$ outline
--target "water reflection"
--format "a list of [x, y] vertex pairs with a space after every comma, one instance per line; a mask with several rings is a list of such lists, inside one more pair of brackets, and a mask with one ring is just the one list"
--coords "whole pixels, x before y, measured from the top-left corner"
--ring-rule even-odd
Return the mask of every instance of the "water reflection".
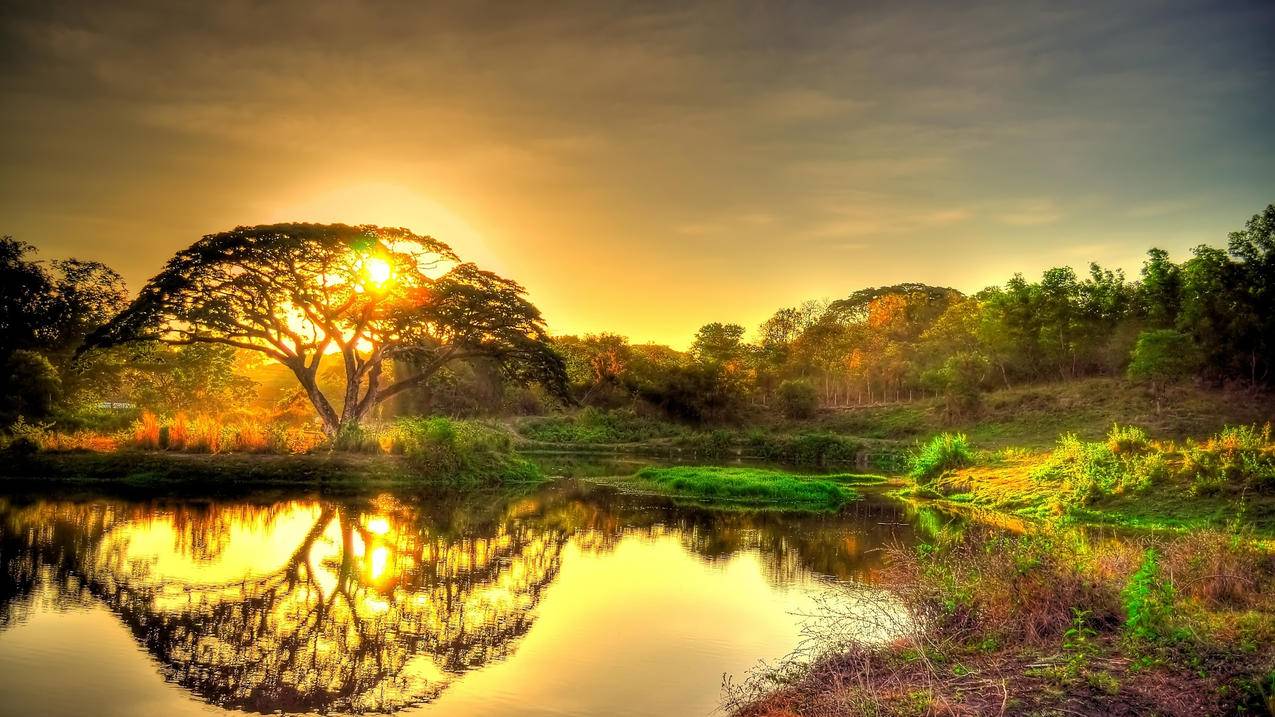
[[101, 602], [117, 615], [170, 679], [211, 704], [257, 712], [340, 712], [391, 711], [435, 698], [460, 675], [509, 656], [533, 626], [542, 597], [559, 573], [568, 544], [585, 553], [607, 553], [627, 537], [659, 542], [671, 538], [709, 564], [755, 550], [771, 583], [782, 584], [816, 575], [871, 583], [880, 565], [878, 547], [890, 539], [908, 539], [910, 519], [892, 504], [867, 501], [840, 517], [696, 510], [563, 482], [529, 495], [445, 495], [350, 502], [313, 500], [254, 503], [0, 500], [0, 630], [19, 622], [37, 599], [62, 605]]

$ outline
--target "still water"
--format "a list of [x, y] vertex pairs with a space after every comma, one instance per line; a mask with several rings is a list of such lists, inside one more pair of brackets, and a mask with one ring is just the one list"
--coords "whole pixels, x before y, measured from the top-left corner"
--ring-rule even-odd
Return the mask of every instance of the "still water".
[[868, 499], [835, 516], [706, 510], [561, 480], [528, 494], [384, 495], [369, 499], [124, 500], [120, 498], [0, 496], [0, 715], [212, 715], [232, 713], [388, 713], [434, 717], [501, 715], [709, 715], [719, 704], [723, 675], [742, 677], [762, 659], [778, 659], [799, 645], [803, 621], [839, 582], [871, 587], [879, 570], [883, 544], [912, 540], [913, 528], [902, 508], [883, 499]]

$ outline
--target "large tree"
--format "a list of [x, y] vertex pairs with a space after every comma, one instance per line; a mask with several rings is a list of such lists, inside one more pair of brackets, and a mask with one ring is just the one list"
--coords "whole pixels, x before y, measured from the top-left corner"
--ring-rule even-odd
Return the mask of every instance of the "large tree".
[[[438, 240], [402, 229], [360, 225], [281, 224], [247, 227], [205, 237], [176, 255], [142, 290], [132, 304], [89, 338], [89, 348], [140, 340], [157, 340], [176, 345], [219, 344], [259, 352], [283, 364], [296, 376], [330, 436], [359, 423], [376, 405], [407, 389], [421, 386], [442, 367], [455, 361], [485, 356], [516, 381], [540, 381], [560, 393], [566, 383], [562, 360], [549, 346], [543, 319], [518, 284], [459, 260], [451, 248]], [[319, 367], [328, 357], [341, 361], [345, 379], [343, 395], [333, 401], [319, 389]], [[410, 375], [387, 377], [386, 361], [396, 359], [395, 366], [413, 365]]]

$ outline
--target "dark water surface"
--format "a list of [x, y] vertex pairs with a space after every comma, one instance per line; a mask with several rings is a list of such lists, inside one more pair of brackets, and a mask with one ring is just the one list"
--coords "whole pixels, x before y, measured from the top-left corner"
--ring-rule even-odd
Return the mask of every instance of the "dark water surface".
[[802, 618], [835, 581], [872, 585], [885, 543], [912, 540], [913, 519], [895, 502], [869, 498], [834, 516], [693, 509], [562, 479], [530, 493], [386, 495], [351, 502], [319, 499], [147, 500], [0, 495], [0, 715], [176, 715], [385, 712], [440, 717], [492, 715], [707, 715], [718, 705], [723, 674], [740, 677], [760, 660], [780, 658], [799, 643]]

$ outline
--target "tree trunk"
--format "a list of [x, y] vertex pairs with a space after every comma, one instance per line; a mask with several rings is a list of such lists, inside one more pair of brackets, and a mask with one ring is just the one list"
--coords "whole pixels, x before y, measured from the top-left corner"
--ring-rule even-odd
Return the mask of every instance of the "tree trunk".
[[314, 374], [303, 366], [290, 366], [323, 424], [323, 432], [330, 437], [336, 437], [342, 426], [342, 420], [336, 413], [327, 399], [318, 387]]

